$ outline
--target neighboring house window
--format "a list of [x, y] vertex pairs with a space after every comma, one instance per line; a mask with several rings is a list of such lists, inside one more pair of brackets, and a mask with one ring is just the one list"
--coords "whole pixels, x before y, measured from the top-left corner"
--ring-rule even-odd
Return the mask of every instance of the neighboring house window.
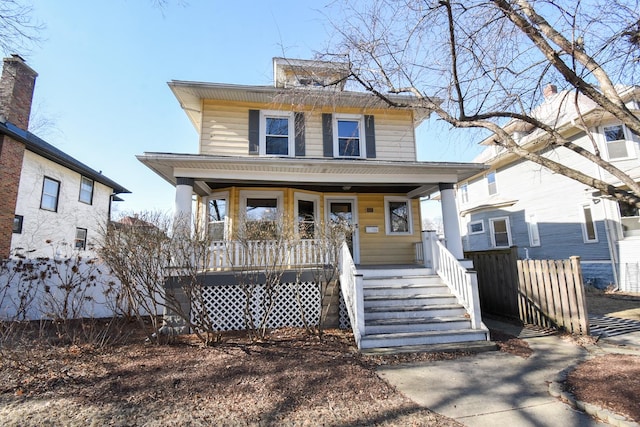
[[469, 234], [479, 234], [484, 233], [484, 223], [481, 219], [480, 221], [476, 221], [472, 222], [469, 223]]
[[280, 219], [280, 211], [282, 204], [282, 192], [264, 191], [266, 192], [241, 192], [241, 206], [243, 206], [244, 212], [245, 229], [248, 234], [247, 238], [257, 240], [273, 238], [277, 236], [278, 232], [278, 226]]
[[459, 187], [459, 192], [460, 198], [462, 203], [466, 203], [469, 201], [468, 192], [468, 185], [466, 182]]
[[44, 177], [42, 195], [40, 208], [46, 210], [53, 211], [57, 211], [58, 207], [58, 202], [60, 186], [60, 181], [48, 177]]
[[537, 221], [534, 214], [529, 214], [527, 217], [527, 223], [529, 238], [530, 246], [535, 247], [540, 246], [540, 239]]
[[270, 156], [292, 156], [294, 149], [293, 145], [294, 139], [294, 120], [292, 112], [272, 111], [260, 111], [260, 117], [261, 121], [260, 126], [260, 154]]
[[76, 228], [76, 233], [74, 247], [75, 249], [82, 250], [86, 249], [87, 233], [87, 229], [83, 228]]
[[319, 219], [318, 214], [319, 198], [318, 196], [301, 193], [295, 193], [294, 197], [295, 201], [294, 215], [295, 215], [297, 226], [296, 230], [299, 236], [303, 239], [311, 239], [315, 237], [316, 229]]
[[228, 211], [226, 194], [222, 195], [215, 195], [208, 199], [207, 204], [207, 226], [209, 235], [212, 240], [224, 240], [226, 237], [226, 227]]
[[81, 178], [80, 188], [79, 201], [88, 204], [92, 204], [92, 200], [94, 187], [94, 181], [85, 177]]
[[334, 145], [333, 150], [335, 157], [351, 157], [356, 158], [365, 157], [365, 145], [363, 117], [359, 115], [347, 115], [335, 114], [333, 117], [333, 125]]
[[488, 188], [488, 195], [492, 195], [497, 193], [496, 178], [496, 174], [495, 172], [491, 172], [486, 175], [486, 177]]
[[410, 200], [405, 198], [389, 197], [385, 197], [385, 216], [386, 234], [398, 234], [403, 235], [412, 234], [411, 205]]
[[511, 240], [509, 220], [506, 216], [501, 218], [493, 218], [489, 220], [491, 232], [491, 236], [492, 246], [497, 248], [502, 247], [511, 247]]
[[598, 242], [597, 231], [595, 222], [593, 216], [592, 209], [590, 205], [583, 205], [581, 209], [582, 209], [583, 222], [582, 221], [583, 238], [585, 243]]
[[21, 234], [22, 233], [23, 221], [23, 216], [21, 215], [15, 215], [14, 218], [13, 224], [13, 228], [12, 232], [17, 234]]
[[631, 148], [628, 144], [628, 140], [625, 135], [625, 129], [623, 125], [613, 125], [611, 126], [604, 126], [603, 129], [608, 157], [611, 160], [622, 159], [630, 157]]

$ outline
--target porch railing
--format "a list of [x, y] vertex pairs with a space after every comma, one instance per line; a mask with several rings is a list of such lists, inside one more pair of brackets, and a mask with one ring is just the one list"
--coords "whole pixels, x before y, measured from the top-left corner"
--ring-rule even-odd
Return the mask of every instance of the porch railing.
[[360, 348], [361, 339], [365, 332], [364, 311], [363, 278], [362, 274], [358, 274], [346, 241], [342, 245], [339, 255], [340, 286], [342, 295], [346, 306], [357, 347]]
[[209, 262], [205, 269], [212, 270], [223, 270], [227, 269], [259, 267], [269, 265], [282, 265], [286, 267], [300, 267], [330, 264], [334, 262], [332, 252], [323, 241], [315, 239], [305, 239], [291, 242], [274, 241], [221, 241], [213, 242], [210, 247]]
[[440, 242], [435, 232], [423, 232], [423, 247], [428, 249], [428, 253], [425, 262], [425, 266], [430, 267], [440, 276], [467, 311], [469, 315], [473, 329], [479, 329], [481, 326], [481, 313], [480, 308], [477, 275], [476, 271], [470, 270], [449, 251], [442, 242]]

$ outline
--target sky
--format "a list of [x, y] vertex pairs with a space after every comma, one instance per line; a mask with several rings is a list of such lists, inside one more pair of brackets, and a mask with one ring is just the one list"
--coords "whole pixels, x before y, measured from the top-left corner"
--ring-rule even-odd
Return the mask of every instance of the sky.
[[[327, 45], [335, 32], [331, 24], [339, 21], [324, 4], [330, 1], [272, 0], [168, 0], [164, 7], [156, 7], [154, 0], [31, 0], [34, 19], [43, 24], [42, 41], [27, 52], [18, 52], [39, 75], [36, 83], [32, 123], [47, 123], [32, 130], [35, 134], [133, 192], [122, 196], [125, 201], [114, 204], [115, 216], [149, 210], [172, 212], [174, 205], [175, 189], [136, 159], [135, 155], [147, 152], [197, 153], [198, 134], [168, 87], [167, 81], [179, 80], [256, 85], [272, 85], [272, 58], [276, 56], [308, 59]], [[450, 132], [447, 124], [432, 119], [417, 128], [418, 161], [471, 161], [480, 150], [462, 131]]]

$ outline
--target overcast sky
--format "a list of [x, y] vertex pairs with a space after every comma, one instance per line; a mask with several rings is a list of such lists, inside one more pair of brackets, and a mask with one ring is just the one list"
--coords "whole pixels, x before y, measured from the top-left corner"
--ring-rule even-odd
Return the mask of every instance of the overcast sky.
[[[153, 0], [32, 0], [35, 19], [44, 24], [43, 41], [29, 52], [19, 52], [39, 75], [35, 91], [33, 121], [47, 120], [50, 125], [34, 131], [37, 135], [132, 191], [115, 209], [121, 213], [149, 210], [172, 211], [175, 195], [173, 187], [139, 162], [134, 156], [147, 151], [197, 153], [197, 134], [166, 84], [170, 79], [255, 85], [272, 84], [272, 56], [309, 59], [330, 41], [332, 30], [330, 21], [338, 22], [339, 17], [331, 16], [323, 1], [279, 0], [263, 1], [176, 0], [161, 8], [153, 7]], [[446, 130], [447, 126], [433, 121], [422, 125], [418, 131], [418, 161], [470, 161], [480, 150], [466, 141], [455, 141]]]

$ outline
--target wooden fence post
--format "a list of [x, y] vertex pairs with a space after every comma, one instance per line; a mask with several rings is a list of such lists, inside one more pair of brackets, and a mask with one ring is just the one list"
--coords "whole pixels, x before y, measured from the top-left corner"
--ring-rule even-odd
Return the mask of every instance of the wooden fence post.
[[578, 313], [579, 319], [580, 332], [587, 335], [590, 333], [589, 326], [589, 321], [587, 311], [587, 304], [582, 275], [581, 270], [580, 259], [579, 255], [570, 257], [571, 269], [574, 279]]

